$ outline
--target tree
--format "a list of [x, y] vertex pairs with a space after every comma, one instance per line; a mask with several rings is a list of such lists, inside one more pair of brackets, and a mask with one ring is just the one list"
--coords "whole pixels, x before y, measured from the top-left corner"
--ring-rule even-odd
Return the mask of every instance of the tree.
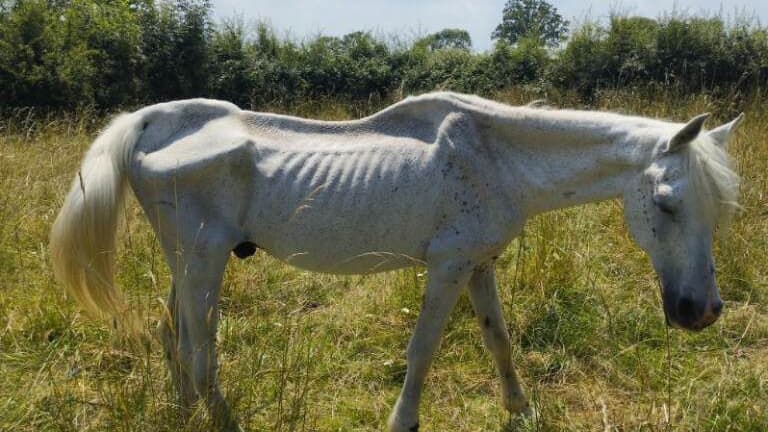
[[158, 2], [157, 7], [148, 9], [142, 18], [142, 35], [141, 50], [145, 57], [145, 80], [151, 100], [164, 100], [205, 96], [210, 64], [208, 44], [213, 30], [211, 22], [211, 2], [207, 0], [177, 0], [173, 2], [168, 1]]
[[245, 26], [241, 20], [232, 19], [223, 21], [213, 32], [209, 45], [210, 56], [209, 75], [209, 94], [213, 97], [230, 101], [242, 107], [247, 107], [251, 102], [250, 91], [253, 87], [249, 71], [249, 63], [252, 63], [246, 41], [246, 33]]
[[556, 46], [564, 39], [568, 29], [569, 22], [563, 19], [556, 9], [545, 0], [508, 0], [504, 8], [502, 21], [491, 35], [493, 39], [502, 39], [513, 45], [517, 43], [523, 38], [530, 38], [538, 41], [543, 45]]
[[417, 45], [422, 45], [430, 51], [435, 51], [443, 49], [457, 49], [466, 51], [470, 51], [472, 46], [471, 38], [469, 34], [466, 30], [458, 29], [452, 29], [448, 28], [429, 35], [416, 42]]
[[49, 47], [55, 42], [48, 28], [54, 20], [53, 15], [44, 1], [37, 0], [16, 3], [7, 14], [3, 14], [0, 29], [0, 106], [21, 106], [48, 105], [49, 97], [57, 86], [55, 68], [50, 65]]

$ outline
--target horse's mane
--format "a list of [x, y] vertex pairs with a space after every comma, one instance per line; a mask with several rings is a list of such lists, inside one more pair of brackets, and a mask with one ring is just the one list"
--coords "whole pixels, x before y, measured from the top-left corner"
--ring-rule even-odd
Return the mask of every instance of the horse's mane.
[[739, 207], [738, 202], [740, 178], [733, 168], [733, 161], [726, 151], [706, 133], [702, 134], [690, 144], [686, 153], [688, 173], [691, 187], [690, 191], [695, 194], [700, 208], [704, 216], [712, 223], [727, 224], [735, 212]]

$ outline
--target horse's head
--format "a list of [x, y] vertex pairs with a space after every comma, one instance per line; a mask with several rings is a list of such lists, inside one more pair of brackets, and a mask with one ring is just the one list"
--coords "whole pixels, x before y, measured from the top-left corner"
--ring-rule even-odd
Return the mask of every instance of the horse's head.
[[703, 114], [659, 139], [651, 162], [627, 187], [624, 195], [625, 217], [629, 229], [637, 244], [649, 254], [661, 283], [665, 314], [670, 325], [691, 330], [699, 330], [715, 322], [721, 313], [723, 304], [718, 291], [712, 254], [713, 233], [717, 223], [728, 216], [736, 205], [739, 178], [732, 169], [726, 150], [727, 144], [743, 115], [729, 123], [707, 132], [702, 132], [702, 126], [708, 115]]

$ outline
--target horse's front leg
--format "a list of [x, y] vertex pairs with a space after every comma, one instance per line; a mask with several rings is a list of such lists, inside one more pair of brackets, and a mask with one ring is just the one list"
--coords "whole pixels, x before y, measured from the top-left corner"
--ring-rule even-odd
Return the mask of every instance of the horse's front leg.
[[418, 417], [419, 404], [423, 384], [434, 354], [437, 348], [449, 314], [455, 305], [461, 290], [466, 284], [471, 274], [472, 268], [463, 261], [456, 260], [435, 265], [430, 265], [428, 270], [429, 278], [422, 306], [415, 329], [407, 349], [407, 371], [403, 388], [389, 420], [389, 428], [391, 432], [416, 432], [419, 426]]
[[513, 414], [527, 414], [529, 410], [529, 404], [523, 393], [516, 373], [512, 364], [510, 340], [500, 304], [493, 264], [489, 262], [475, 268], [469, 283], [469, 289], [470, 299], [480, 326], [485, 344], [493, 356], [498, 373], [501, 379], [502, 401], [505, 408]]

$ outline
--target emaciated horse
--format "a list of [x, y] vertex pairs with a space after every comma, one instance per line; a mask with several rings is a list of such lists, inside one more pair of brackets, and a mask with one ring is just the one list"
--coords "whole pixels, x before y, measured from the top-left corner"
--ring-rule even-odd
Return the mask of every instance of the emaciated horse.
[[238, 429], [217, 384], [215, 342], [221, 279], [231, 252], [243, 258], [259, 248], [299, 268], [338, 274], [362, 274], [423, 264], [428, 270], [428, 281], [421, 311], [407, 351], [407, 371], [403, 388], [388, 422], [391, 431], [416, 431], [423, 383], [449, 314], [466, 286], [485, 340], [500, 376], [504, 407], [516, 414], [530, 410], [510, 359], [510, 342], [498, 298], [493, 261], [521, 231], [527, 218], [542, 212], [617, 197], [623, 198], [625, 219], [636, 243], [649, 254], [662, 284], [664, 310], [669, 324], [686, 329], [702, 329], [717, 319], [723, 307], [715, 281], [712, 248], [714, 227], [736, 207], [739, 180], [724, 149], [743, 116], [713, 130], [703, 131], [706, 113], [684, 124], [599, 112], [513, 107], [469, 95], [436, 93], [407, 99], [369, 117], [354, 121], [326, 122], [242, 110], [227, 102], [197, 99], [158, 104], [115, 118], [89, 149], [51, 232], [51, 248], [55, 274], [85, 310], [101, 316], [125, 317], [125, 306], [113, 283], [116, 226], [127, 183], [132, 188], [159, 239], [174, 278], [161, 331], [172, 378], [185, 406], [202, 399], [221, 429]]

